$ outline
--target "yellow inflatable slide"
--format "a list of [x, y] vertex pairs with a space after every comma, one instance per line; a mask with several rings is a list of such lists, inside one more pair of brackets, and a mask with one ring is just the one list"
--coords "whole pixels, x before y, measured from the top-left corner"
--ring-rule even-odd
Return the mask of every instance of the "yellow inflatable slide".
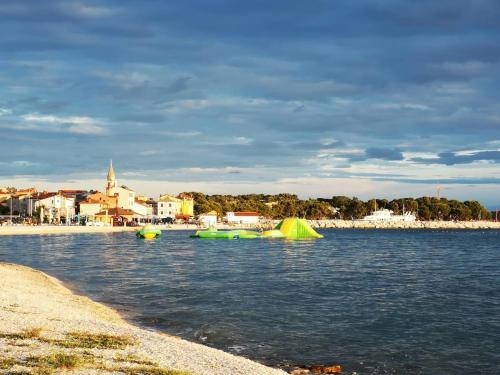
[[[318, 233], [309, 225], [305, 219], [293, 218], [286, 218], [281, 221], [275, 228], [272, 232], [276, 233], [277, 229], [281, 232], [285, 238], [295, 240], [306, 239], [323, 238], [323, 235]], [[265, 231], [263, 236], [265, 238]]]

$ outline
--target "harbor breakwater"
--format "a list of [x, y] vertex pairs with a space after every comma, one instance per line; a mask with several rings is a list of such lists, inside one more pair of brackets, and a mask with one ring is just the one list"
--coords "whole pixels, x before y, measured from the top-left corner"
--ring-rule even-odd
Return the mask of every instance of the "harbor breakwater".
[[500, 222], [486, 221], [416, 221], [412, 222], [396, 221], [379, 221], [347, 220], [319, 220], [315, 221], [310, 221], [311, 226], [318, 229], [323, 228], [357, 229], [429, 229], [433, 230], [460, 229], [471, 229], [475, 230], [488, 229], [500, 229]]

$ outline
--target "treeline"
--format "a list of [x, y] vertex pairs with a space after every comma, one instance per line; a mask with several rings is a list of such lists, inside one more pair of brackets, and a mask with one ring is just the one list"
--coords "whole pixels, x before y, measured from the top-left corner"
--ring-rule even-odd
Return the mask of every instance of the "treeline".
[[276, 219], [287, 217], [302, 217], [313, 220], [326, 219], [360, 219], [376, 210], [385, 209], [390, 209], [397, 215], [407, 212], [411, 212], [416, 215], [418, 220], [488, 220], [492, 218], [492, 213], [476, 201], [467, 201], [449, 200], [445, 198], [438, 199], [430, 197], [394, 199], [390, 201], [386, 199], [372, 199], [365, 202], [355, 197], [335, 196], [330, 199], [312, 199], [302, 200], [293, 194], [268, 195], [264, 194], [228, 195], [207, 195], [197, 192], [189, 192], [195, 199], [194, 211], [195, 215], [215, 211], [222, 217], [229, 211], [254, 211], [265, 217]]
[[337, 209], [337, 217], [341, 219], [359, 219], [367, 215], [376, 210], [385, 209], [392, 210], [396, 215], [400, 215], [404, 212], [410, 212], [416, 215], [418, 220], [447, 220], [451, 221], [456, 220], [460, 221], [477, 220], [490, 220], [493, 214], [477, 201], [467, 201], [463, 202], [456, 200], [449, 200], [445, 198], [426, 197], [416, 198], [407, 198], [395, 199], [390, 201], [386, 199], [372, 199], [365, 202], [356, 198], [351, 198], [343, 196], [335, 196], [330, 199], [319, 199], [322, 201], [327, 202]]
[[316, 220], [326, 218], [333, 218], [334, 214], [332, 206], [327, 202], [315, 199], [301, 200], [296, 195], [290, 194], [267, 195], [265, 194], [229, 195], [207, 195], [197, 192], [189, 192], [194, 198], [194, 211], [195, 215], [206, 213], [212, 211], [216, 211], [220, 217], [224, 216], [226, 212], [243, 211], [248, 211], [257, 212], [262, 216], [274, 219], [286, 217], [303, 217]]

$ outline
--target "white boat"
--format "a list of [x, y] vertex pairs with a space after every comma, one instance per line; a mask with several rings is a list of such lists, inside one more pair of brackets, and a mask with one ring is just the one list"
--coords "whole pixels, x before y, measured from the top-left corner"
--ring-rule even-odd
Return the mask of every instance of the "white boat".
[[409, 212], [404, 213], [401, 215], [394, 215], [393, 210], [383, 209], [381, 210], [377, 210], [368, 215], [361, 219], [362, 221], [381, 222], [412, 222], [416, 221], [416, 216]]

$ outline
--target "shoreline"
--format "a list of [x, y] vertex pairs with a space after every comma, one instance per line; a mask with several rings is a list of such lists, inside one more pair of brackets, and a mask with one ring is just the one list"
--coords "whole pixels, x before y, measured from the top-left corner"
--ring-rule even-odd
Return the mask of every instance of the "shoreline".
[[[474, 230], [500, 230], [500, 222], [484, 221], [426, 221], [404, 222], [374, 222], [355, 220], [338, 220], [309, 220], [310, 225], [315, 229], [414, 229], [437, 230], [455, 229]], [[22, 225], [13, 225], [11, 226], [0, 226], [0, 236], [29, 235], [72, 234], [88, 234], [130, 232], [134, 232], [141, 227], [109, 227], [49, 225], [34, 226]], [[194, 224], [172, 224], [168, 225], [153, 225], [152, 227], [163, 231], [178, 230], [194, 231], [204, 229]], [[217, 224], [216, 228], [220, 230], [239, 229], [243, 229], [258, 230], [260, 227], [248, 225], [237, 225]]]
[[[33, 358], [45, 358], [57, 356], [66, 358], [81, 358], [80, 362], [76, 363], [72, 373], [91, 374], [122, 373], [133, 370], [138, 370], [138, 365], [155, 373], [162, 374], [168, 370], [180, 375], [222, 375], [226, 374], [243, 375], [284, 375], [284, 371], [268, 367], [257, 362], [196, 343], [190, 342], [174, 336], [144, 329], [129, 323], [116, 311], [87, 297], [75, 294], [59, 280], [45, 273], [32, 268], [16, 264], [0, 262], [0, 357], [3, 361], [8, 360], [11, 366], [6, 369], [0, 366], [0, 373], [16, 371], [33, 371], [40, 370], [38, 362], [33, 362]], [[52, 369], [57, 373], [62, 367]]]

